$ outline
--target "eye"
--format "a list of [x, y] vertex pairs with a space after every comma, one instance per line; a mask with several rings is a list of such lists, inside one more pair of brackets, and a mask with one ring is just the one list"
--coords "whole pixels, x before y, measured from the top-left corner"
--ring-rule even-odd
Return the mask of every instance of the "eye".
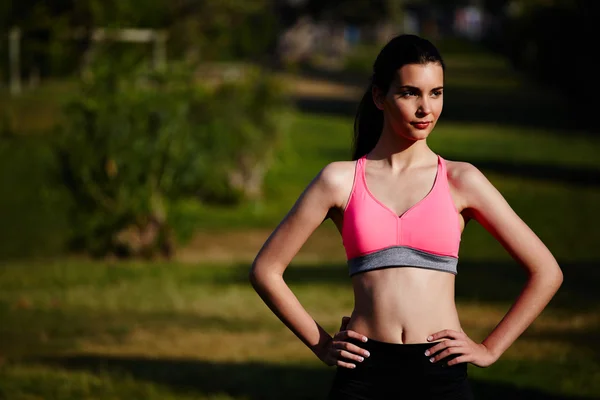
[[443, 91], [439, 90], [435, 90], [437, 91], [433, 91], [432, 94], [433, 97], [438, 97], [442, 95], [443, 93]]
[[410, 90], [406, 90], [399, 93], [400, 97], [406, 98], [411, 96], [415, 96], [418, 94], [414, 91]]

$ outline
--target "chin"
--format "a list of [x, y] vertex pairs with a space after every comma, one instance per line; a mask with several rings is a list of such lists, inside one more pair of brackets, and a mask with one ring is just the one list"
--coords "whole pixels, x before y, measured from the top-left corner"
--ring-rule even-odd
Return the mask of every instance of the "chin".
[[419, 141], [427, 139], [431, 133], [435, 125], [428, 128], [429, 129], [421, 130], [416, 128], [410, 125], [403, 127], [403, 129], [397, 131], [398, 135], [405, 139], [413, 141]]
[[410, 139], [416, 141], [424, 140], [427, 139], [431, 132], [431, 130], [426, 130], [428, 131], [421, 131], [411, 132], [406, 136]]
[[413, 128], [408, 132], [408, 136], [412, 137], [415, 140], [423, 140], [428, 138], [428, 137], [431, 133], [435, 125], [434, 126], [430, 126], [428, 129], [422, 130], [410, 127]]

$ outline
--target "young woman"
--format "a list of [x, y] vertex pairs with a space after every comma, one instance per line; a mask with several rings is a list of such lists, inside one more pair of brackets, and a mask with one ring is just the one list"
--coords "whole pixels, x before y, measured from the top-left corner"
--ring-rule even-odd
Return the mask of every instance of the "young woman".
[[[467, 377], [467, 362], [482, 368], [491, 365], [539, 315], [562, 283], [562, 273], [554, 257], [540, 240], [509, 206], [503, 197], [477, 168], [469, 163], [445, 160], [428, 147], [427, 140], [442, 112], [445, 65], [439, 53], [429, 41], [414, 35], [400, 35], [391, 40], [381, 51], [374, 63], [372, 81], [360, 104], [355, 121], [354, 153], [351, 161], [338, 161], [325, 166], [304, 191], [292, 209], [267, 240], [252, 265], [249, 280], [270, 309], [326, 364], [337, 368], [329, 399], [472, 399]], [[484, 226], [529, 273], [526, 285], [506, 315], [482, 343], [473, 342], [461, 328], [454, 301], [454, 289], [461, 232], [470, 219]], [[342, 237], [355, 296], [355, 306], [351, 316], [343, 320], [341, 329], [332, 337], [307, 313], [283, 280], [284, 270], [310, 235], [327, 218], [332, 218]]]

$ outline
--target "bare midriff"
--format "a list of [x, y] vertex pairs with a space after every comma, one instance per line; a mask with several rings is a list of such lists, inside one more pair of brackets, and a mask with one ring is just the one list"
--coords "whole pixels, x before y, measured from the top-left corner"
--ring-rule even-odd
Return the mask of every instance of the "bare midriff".
[[372, 339], [384, 342], [401, 344], [426, 343], [429, 335], [445, 329], [460, 331], [461, 328], [454, 300], [455, 275], [446, 272], [410, 267], [393, 267], [380, 269], [358, 274], [352, 277], [355, 300], [355, 305], [347, 329], [353, 330]]

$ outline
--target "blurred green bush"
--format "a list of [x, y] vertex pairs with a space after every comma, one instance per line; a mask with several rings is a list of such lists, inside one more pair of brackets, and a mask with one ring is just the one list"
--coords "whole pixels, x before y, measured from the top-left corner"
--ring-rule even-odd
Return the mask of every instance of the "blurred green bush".
[[60, 167], [60, 184], [65, 186], [73, 202], [71, 211], [72, 245], [95, 256], [115, 255], [120, 257], [139, 256], [171, 255], [175, 245], [178, 227], [173, 225], [168, 216], [181, 198], [193, 198], [203, 202], [234, 205], [244, 200], [258, 199], [261, 195], [263, 180], [277, 150], [282, 148], [292, 107], [285, 97], [285, 87], [267, 72], [258, 68], [240, 68], [234, 76], [222, 74], [221, 78], [202, 82], [197, 75], [198, 69], [188, 63], [172, 64], [162, 72], [137, 65], [133, 67], [104, 55], [83, 75], [78, 94], [66, 105], [63, 121], [56, 134], [55, 151]]

